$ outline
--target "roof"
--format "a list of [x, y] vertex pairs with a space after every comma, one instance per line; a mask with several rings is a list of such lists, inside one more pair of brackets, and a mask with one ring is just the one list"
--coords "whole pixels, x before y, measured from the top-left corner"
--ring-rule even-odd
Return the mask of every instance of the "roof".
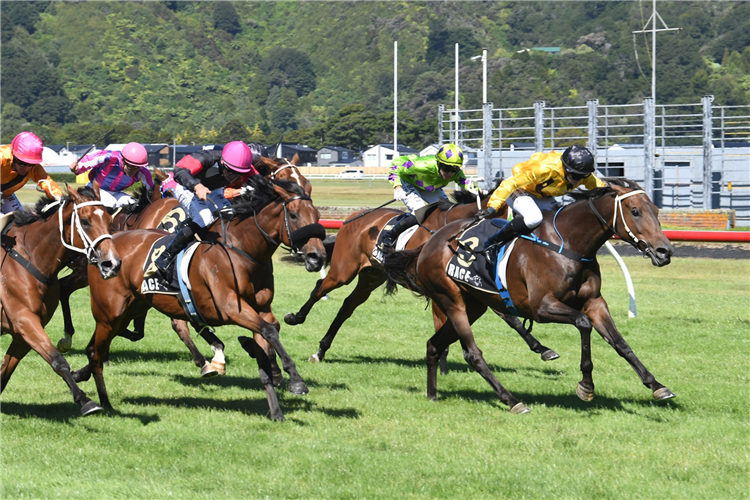
[[317, 151], [319, 151], [323, 149], [327, 149], [336, 151], [347, 152], [354, 151], [350, 149], [342, 147], [334, 146], [324, 146]]

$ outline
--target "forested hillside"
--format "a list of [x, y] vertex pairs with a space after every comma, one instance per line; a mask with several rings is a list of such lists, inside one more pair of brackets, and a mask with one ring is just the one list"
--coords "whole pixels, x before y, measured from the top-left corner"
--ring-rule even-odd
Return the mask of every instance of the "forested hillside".
[[[372, 143], [392, 140], [393, 102], [393, 40], [399, 41], [399, 141], [417, 148], [436, 140], [437, 105], [454, 103], [454, 43], [460, 43], [460, 107], [480, 107], [482, 98], [482, 64], [469, 58], [488, 48], [488, 99], [498, 107], [527, 107], [540, 98], [552, 106], [581, 105], [593, 97], [605, 104], [639, 102], [650, 93], [650, 35], [638, 35], [634, 41], [631, 31], [642, 29], [651, 13], [651, 2], [179, 2], [2, 2], [2, 140], [5, 144], [21, 129], [34, 129], [47, 142], [91, 142], [102, 132], [116, 126], [114, 141], [139, 140], [146, 142], [223, 142], [239, 138], [249, 141], [275, 142], [283, 132], [285, 141], [298, 141], [316, 148], [326, 144], [361, 149]], [[701, 95], [714, 94], [718, 104], [733, 105], [750, 103], [750, 2], [657, 2], [662, 19], [681, 30], [657, 35], [657, 103], [698, 102]], [[522, 49], [552, 46], [562, 48], [558, 55]]]

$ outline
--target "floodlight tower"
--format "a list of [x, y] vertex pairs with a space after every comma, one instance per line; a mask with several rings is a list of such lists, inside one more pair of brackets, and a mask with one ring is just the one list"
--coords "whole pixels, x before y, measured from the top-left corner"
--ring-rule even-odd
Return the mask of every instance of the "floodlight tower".
[[[652, 33], [652, 73], [651, 96], [652, 100], [655, 106], [656, 88], [656, 33], [666, 31], [678, 31], [682, 28], [669, 28], [656, 10], [656, 0], [652, 0], [652, 13], [642, 30], [632, 31], [633, 34], [644, 33]], [[663, 28], [657, 28], [657, 18], [662, 24]], [[653, 26], [649, 29], [645, 29], [649, 26], [649, 22]]]

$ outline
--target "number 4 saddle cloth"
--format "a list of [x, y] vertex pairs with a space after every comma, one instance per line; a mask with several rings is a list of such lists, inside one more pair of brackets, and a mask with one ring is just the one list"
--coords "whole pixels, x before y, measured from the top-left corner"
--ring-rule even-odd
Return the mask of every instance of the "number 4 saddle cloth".
[[446, 267], [446, 274], [457, 283], [463, 284], [484, 292], [494, 294], [500, 294], [511, 314], [517, 314], [512, 302], [507, 287], [506, 272], [508, 259], [515, 244], [515, 239], [503, 245], [498, 250], [495, 262], [487, 259], [487, 252], [483, 252], [484, 242], [500, 229], [498, 225], [503, 226], [509, 222], [501, 219], [493, 219], [491, 220], [484, 220], [470, 227], [457, 236], [458, 245], [453, 257], [449, 261]]

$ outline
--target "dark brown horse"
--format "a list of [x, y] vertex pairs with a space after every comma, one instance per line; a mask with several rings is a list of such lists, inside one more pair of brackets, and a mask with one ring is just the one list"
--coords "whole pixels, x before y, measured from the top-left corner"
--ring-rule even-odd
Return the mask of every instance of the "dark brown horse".
[[[569, 252], [567, 256], [523, 238], [518, 240], [510, 256], [507, 270], [508, 292], [520, 316], [542, 323], [550, 322], [574, 325], [580, 332], [582, 345], [581, 358], [582, 380], [578, 383], [576, 392], [582, 400], [589, 401], [594, 398], [590, 337], [592, 326], [630, 364], [657, 400], [675, 397], [671, 391], [657, 381], [636, 356], [616, 328], [601, 292], [601, 275], [596, 256], [598, 249], [614, 234], [634, 245], [660, 267], [668, 264], [674, 249], [660, 228], [658, 209], [638, 185], [629, 181], [609, 179], [610, 186], [574, 195], [578, 200], [555, 213], [545, 213], [543, 223], [534, 232], [541, 240], [562, 246]], [[471, 326], [488, 309], [508, 311], [500, 295], [487, 293], [457, 283], [446, 275], [446, 267], [458, 245], [454, 237], [473, 221], [452, 222], [440, 230], [422, 248], [386, 255], [385, 267], [389, 277], [388, 291], [395, 291], [397, 282], [429, 298], [447, 315], [448, 320], [427, 343], [428, 398], [437, 399], [437, 363], [443, 349], [460, 339], [466, 361], [487, 380], [501, 400], [515, 413], [526, 413], [528, 408], [503, 387], [488, 367], [474, 339]]]
[[[308, 300], [297, 313], [287, 313], [283, 320], [290, 325], [302, 324], [314, 305], [331, 291], [348, 284], [358, 277], [357, 286], [344, 301], [333, 322], [319, 344], [319, 350], [310, 357], [309, 361], [316, 362], [323, 360], [341, 326], [353, 314], [354, 310], [367, 300], [373, 291], [386, 282], [386, 275], [381, 264], [373, 257], [377, 236], [391, 218], [402, 213], [395, 209], [382, 208], [373, 211], [352, 214], [339, 231], [334, 245], [329, 272], [325, 277], [317, 282]], [[418, 247], [426, 242], [433, 232], [451, 221], [472, 217], [479, 209], [476, 196], [467, 191], [457, 190], [453, 195], [457, 203], [441, 202], [426, 217], [407, 244], [407, 249]], [[525, 330], [518, 318], [496, 311], [526, 342], [531, 350], [540, 354], [544, 361], [559, 358], [558, 354], [542, 344]], [[439, 328], [445, 321], [445, 317], [438, 308], [433, 307], [435, 327]], [[480, 206], [486, 208], [488, 192], [480, 201]], [[443, 372], [447, 371], [443, 358]]]
[[[284, 419], [274, 388], [270, 359], [278, 352], [284, 369], [290, 375], [289, 388], [293, 394], [306, 394], [308, 390], [293, 361], [281, 344], [278, 332], [280, 326], [271, 309], [274, 291], [272, 255], [281, 244], [301, 249], [311, 267], [323, 265], [324, 251], [321, 238], [322, 227], [312, 232], [318, 224], [319, 213], [301, 187], [290, 182], [266, 180], [259, 175], [249, 181], [253, 190], [241, 197], [241, 202], [234, 206], [235, 214], [221, 232], [225, 233], [223, 245], [211, 240], [211, 233], [195, 254], [188, 274], [197, 311], [208, 325], [217, 326], [231, 324], [240, 326], [254, 332], [254, 338], [239, 337], [242, 347], [258, 361], [260, 377], [266, 391], [272, 418], [280, 421]], [[92, 309], [96, 323], [96, 330], [86, 350], [90, 363], [75, 374], [76, 380], [86, 380], [93, 372], [102, 406], [111, 406], [103, 378], [103, 363], [107, 360], [111, 341], [128, 322], [153, 307], [171, 318], [183, 320], [189, 319], [175, 295], [141, 294], [144, 260], [149, 249], [165, 233], [157, 231], [136, 230], [117, 233], [112, 241], [119, 252], [130, 255], [117, 278], [106, 282], [89, 272]]]
[[14, 213], [7, 233], [2, 235], [0, 303], [2, 307], [2, 334], [11, 334], [12, 341], [5, 355], [0, 375], [0, 391], [4, 390], [19, 362], [32, 349], [39, 353], [68, 384], [75, 402], [80, 405], [82, 416], [102, 410], [76, 385], [67, 361], [53, 346], [44, 329], [56, 310], [59, 293], [58, 273], [73, 252], [85, 254], [92, 270], [103, 281], [116, 277], [122, 263], [109, 235], [111, 217], [99, 199], [98, 186], [94, 188], [70, 189], [68, 195], [57, 201], [47, 198], [40, 199], [34, 210]]
[[[176, 227], [183, 219], [165, 221], [166, 216], [179, 205], [176, 199], [170, 197], [162, 199], [158, 187], [167, 178], [167, 174], [158, 169], [154, 169], [156, 188], [150, 192], [140, 188], [135, 194], [136, 202], [113, 213], [113, 225], [115, 231], [157, 228], [162, 221]], [[73, 292], [88, 286], [88, 276], [85, 268], [86, 262], [82, 259], [76, 259], [68, 264], [73, 272], [60, 280], [60, 301], [64, 324], [64, 336], [57, 343], [58, 350], [63, 354], [70, 349], [75, 329], [71, 319], [69, 300]], [[193, 343], [186, 323], [176, 320], [172, 324], [174, 330], [192, 353], [194, 362], [201, 370], [201, 377], [207, 377], [225, 373], [224, 345], [212, 332], [206, 331], [201, 335], [209, 344], [214, 352], [214, 357], [209, 363]], [[300, 158], [296, 154], [291, 161], [284, 158], [261, 158], [256, 164], [261, 174], [270, 179], [295, 182], [303, 188], [308, 197], [313, 187], [296, 166]], [[144, 335], [145, 316], [133, 319], [134, 331], [126, 329], [119, 334], [132, 341], [141, 340]]]

